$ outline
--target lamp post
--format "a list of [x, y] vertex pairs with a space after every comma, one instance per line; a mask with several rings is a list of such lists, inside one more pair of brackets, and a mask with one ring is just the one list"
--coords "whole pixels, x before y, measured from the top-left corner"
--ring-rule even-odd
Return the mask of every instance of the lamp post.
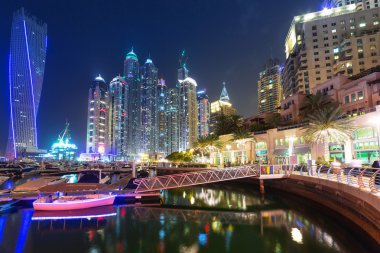
[[231, 147], [231, 145], [227, 144], [226, 146], [228, 157], [228, 161], [226, 162], [230, 162], [231, 161], [232, 163], [231, 155], [231, 151], [230, 153]]

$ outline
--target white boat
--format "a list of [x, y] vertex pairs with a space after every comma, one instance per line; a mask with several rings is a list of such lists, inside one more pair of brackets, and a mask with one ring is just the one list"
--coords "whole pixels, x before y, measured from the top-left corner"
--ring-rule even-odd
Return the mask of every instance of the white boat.
[[77, 196], [72, 196], [50, 197], [52, 196], [38, 198], [37, 200], [33, 202], [33, 206], [35, 210], [50, 211], [57, 211], [76, 210], [97, 207], [101, 206], [112, 205], [114, 202], [116, 195], [98, 194], [87, 194], [89, 195]]

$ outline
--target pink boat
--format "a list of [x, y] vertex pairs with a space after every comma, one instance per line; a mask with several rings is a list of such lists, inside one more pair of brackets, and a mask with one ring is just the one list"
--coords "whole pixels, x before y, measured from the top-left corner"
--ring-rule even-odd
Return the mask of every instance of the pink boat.
[[113, 205], [116, 195], [98, 194], [89, 194], [82, 196], [73, 196], [51, 197], [42, 197], [33, 202], [33, 206], [35, 210], [50, 211], [57, 211], [76, 210], [97, 207], [102, 206]]

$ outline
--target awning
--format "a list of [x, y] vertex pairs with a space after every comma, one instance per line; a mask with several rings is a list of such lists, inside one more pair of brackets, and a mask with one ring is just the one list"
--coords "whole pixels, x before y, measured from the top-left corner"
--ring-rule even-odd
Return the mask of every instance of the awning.
[[280, 156], [287, 156], [288, 154], [288, 149], [275, 149], [273, 153], [273, 155]]
[[309, 147], [295, 147], [293, 153], [296, 154], [308, 154], [309, 152]]

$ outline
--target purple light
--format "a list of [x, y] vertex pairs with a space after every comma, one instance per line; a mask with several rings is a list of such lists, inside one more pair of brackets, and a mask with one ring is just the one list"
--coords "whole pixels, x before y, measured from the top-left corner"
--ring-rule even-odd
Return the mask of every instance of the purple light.
[[[66, 205], [79, 204], [95, 202], [101, 200], [106, 200], [117, 197], [115, 196], [117, 195], [112, 195], [102, 198], [88, 199], [76, 201], [64, 202], [60, 202], [59, 205]], [[36, 202], [36, 201], [32, 204], [35, 205], [48, 205], [46, 206], [53, 205], [57, 205], [57, 203], [50, 203]]]
[[35, 133], [35, 139], [36, 147], [38, 147], [37, 136], [37, 129], [36, 118], [35, 103], [34, 92], [34, 88], [33, 84], [31, 68], [30, 59], [29, 48], [28, 43], [28, 39], [26, 29], [26, 25], [25, 18], [23, 21], [25, 38], [26, 40], [26, 46], [28, 59], [29, 71], [31, 84], [31, 88], [33, 104], [34, 119], [35, 127], [34, 131]]
[[93, 215], [73, 216], [63, 216], [45, 217], [32, 217], [33, 222], [34, 221], [45, 220], [52, 220], [69, 219], [89, 219], [93, 218], [108, 217], [115, 216], [118, 214], [116, 213], [110, 213], [108, 214]]
[[15, 144], [15, 136], [14, 127], [13, 114], [12, 97], [12, 93], [11, 76], [11, 54], [9, 54], [9, 76], [10, 100], [11, 118], [12, 134], [13, 140], [14, 158], [17, 158], [17, 156]]

